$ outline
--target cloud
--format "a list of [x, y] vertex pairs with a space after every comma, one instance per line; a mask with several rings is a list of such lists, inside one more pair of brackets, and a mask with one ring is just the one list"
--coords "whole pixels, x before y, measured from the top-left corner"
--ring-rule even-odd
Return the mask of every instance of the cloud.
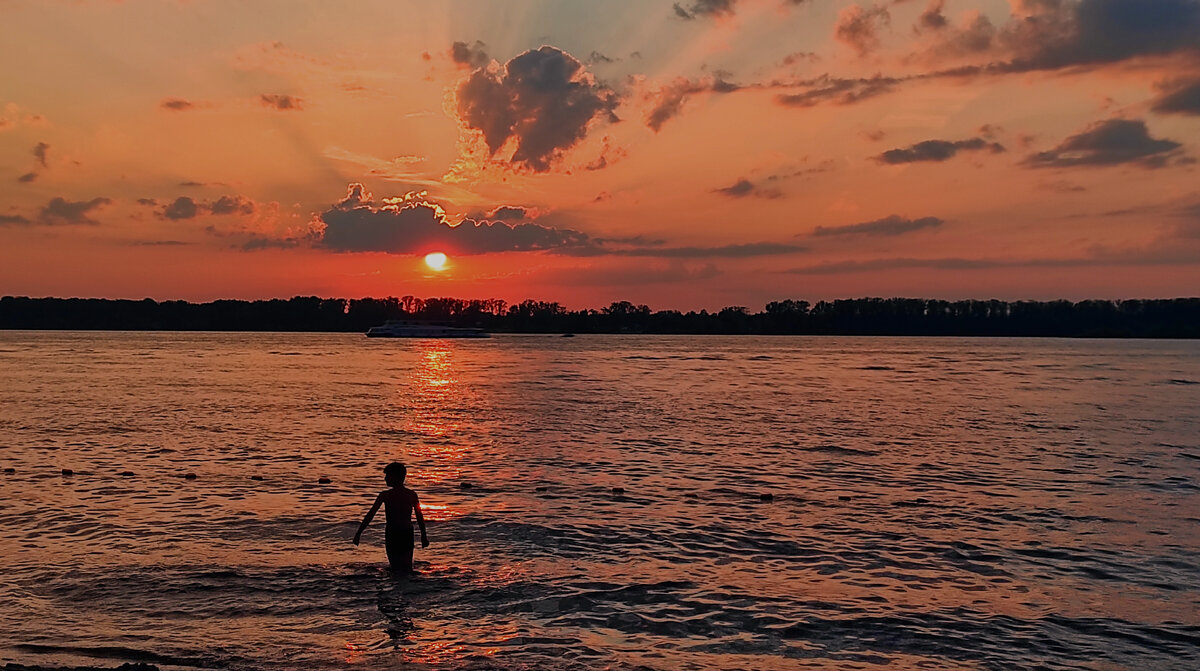
[[241, 196], [236, 195], [232, 196], [222, 196], [215, 201], [207, 204], [207, 208], [209, 212], [215, 215], [235, 214], [251, 214], [255, 212], [256, 208], [256, 204], [251, 200]]
[[997, 28], [982, 14], [970, 15], [962, 28], [944, 31], [942, 40], [930, 47], [926, 55], [937, 58], [983, 54], [1003, 58], [978, 67], [980, 73], [1011, 73], [1098, 66], [1143, 57], [1185, 53], [1193, 57], [1200, 55], [1200, 3], [1195, 0], [1010, 0], [1013, 14], [1006, 23]]
[[673, 9], [677, 17], [690, 20], [700, 17], [712, 17], [729, 16], [734, 13], [736, 0], [694, 0], [689, 7], [685, 8], [679, 3], [673, 4]]
[[[677, 17], [687, 20], [691, 20], [702, 17], [714, 17], [718, 18], [731, 16], [735, 13], [737, 0], [694, 0], [687, 8], [678, 2], [673, 5], [673, 11]], [[783, 0], [783, 4], [787, 6], [797, 6], [805, 4], [811, 0]]]
[[661, 87], [650, 96], [653, 104], [645, 119], [646, 125], [658, 133], [665, 123], [679, 114], [690, 96], [702, 93], [729, 93], [742, 89], [739, 85], [727, 81], [719, 74], [709, 77], [695, 80], [681, 77], [668, 84]]
[[947, 27], [948, 21], [943, 13], [945, 0], [931, 0], [924, 11], [919, 15], [915, 29], [917, 32], [938, 31]]
[[1161, 95], [1153, 101], [1151, 109], [1156, 112], [1163, 114], [1175, 114], [1200, 115], [1200, 78], [1188, 80], [1177, 80], [1160, 85]]
[[199, 208], [193, 199], [189, 197], [179, 197], [165, 207], [162, 214], [165, 218], [173, 220], [187, 219], [194, 218], [199, 213]]
[[191, 102], [187, 100], [178, 98], [169, 98], [163, 100], [160, 104], [161, 108], [171, 111], [185, 111], [193, 108], [195, 105]]
[[411, 194], [398, 198], [386, 198], [378, 205], [360, 184], [351, 184], [345, 199], [320, 215], [320, 222], [324, 226], [319, 245], [338, 252], [360, 252], [373, 251], [397, 254], [421, 254], [437, 249], [451, 253], [469, 255], [496, 252], [552, 250], [570, 247], [582, 247], [594, 244], [586, 234], [574, 230], [554, 228], [531, 223], [511, 225], [501, 222], [465, 220], [456, 226], [452, 224], [439, 205], [420, 194]]
[[945, 223], [942, 219], [935, 217], [925, 217], [918, 219], [912, 219], [896, 215], [892, 215], [878, 220], [843, 226], [831, 227], [818, 226], [811, 235], [818, 237], [831, 236], [869, 236], [873, 237], [894, 236], [919, 230], [933, 228], [939, 228]]
[[39, 175], [35, 172], [30, 172], [22, 175], [17, 178], [17, 181], [23, 183], [29, 183], [34, 181]]
[[860, 57], [867, 56], [881, 45], [879, 34], [880, 27], [890, 24], [890, 15], [886, 5], [875, 5], [868, 9], [856, 4], [841, 10], [834, 28], [834, 37], [839, 41], [854, 49]]
[[836, 78], [824, 75], [817, 78], [792, 84], [796, 92], [777, 95], [775, 99], [781, 105], [795, 107], [810, 107], [825, 103], [840, 105], [848, 105], [891, 92], [903, 79], [878, 75], [868, 78]]
[[[238, 214], [253, 214], [257, 208], [255, 202], [240, 195], [222, 196], [214, 201], [198, 201], [188, 196], [181, 196], [165, 206], [159, 214], [163, 218], [174, 220], [192, 219], [203, 214], [221, 215]], [[139, 204], [157, 206], [157, 201], [153, 199], [138, 199]]]
[[743, 178], [729, 186], [721, 188], [713, 189], [713, 193], [718, 193], [729, 197], [738, 198], [749, 196], [755, 196], [767, 198], [777, 198], [782, 197], [782, 193], [775, 189], [763, 189], [747, 179]]
[[563, 251], [567, 254], [581, 256], [612, 255], [643, 257], [682, 258], [744, 258], [793, 254], [806, 251], [806, 247], [789, 243], [760, 242], [714, 246], [650, 247], [616, 248], [570, 248]]
[[469, 255], [506, 252], [541, 252], [581, 257], [615, 256], [673, 258], [738, 258], [795, 253], [806, 250], [802, 246], [786, 243], [762, 242], [713, 246], [665, 246], [661, 240], [648, 240], [640, 236], [606, 239], [594, 238], [583, 232], [531, 223], [509, 223], [468, 218], [455, 225], [437, 203], [418, 193], [375, 201], [361, 184], [351, 184], [344, 199], [318, 216], [312, 241], [318, 247], [338, 252], [377, 252], [418, 255], [437, 249], [450, 254]]
[[290, 95], [276, 94], [261, 94], [260, 101], [263, 106], [269, 107], [279, 111], [302, 110], [302, 100], [296, 97]]
[[80, 224], [95, 225], [99, 223], [88, 216], [94, 211], [112, 203], [111, 199], [104, 197], [98, 197], [88, 201], [68, 201], [61, 197], [55, 197], [44, 206], [39, 213], [38, 222], [45, 225], [69, 225]]
[[451, 60], [459, 66], [473, 68], [479, 68], [488, 64], [491, 60], [486, 50], [486, 45], [480, 41], [476, 41], [473, 45], [466, 42], [457, 41], [452, 44], [450, 51]]
[[1030, 167], [1108, 166], [1126, 164], [1149, 168], [1165, 167], [1172, 158], [1179, 158], [1182, 145], [1175, 141], [1151, 137], [1144, 121], [1113, 118], [1098, 122], [1079, 133], [1069, 137], [1052, 150], [1031, 154], [1023, 163]]
[[48, 157], [48, 150], [50, 149], [50, 145], [44, 142], [40, 142], [33, 148], [32, 152], [40, 165], [44, 168], [48, 167], [47, 159]]
[[1001, 153], [1007, 150], [1000, 143], [990, 142], [981, 137], [961, 141], [929, 140], [918, 143], [906, 148], [888, 150], [876, 157], [879, 162], [892, 165], [919, 162], [942, 162], [954, 157], [961, 151], [973, 151], [986, 150], [992, 153]]
[[500, 206], [495, 208], [485, 216], [486, 218], [498, 221], [519, 221], [536, 218], [538, 214], [536, 210], [529, 208], [517, 206]]
[[0, 226], [15, 225], [26, 225], [32, 223], [28, 218], [21, 215], [0, 215]]
[[464, 127], [481, 132], [490, 157], [494, 158], [508, 147], [512, 150], [508, 165], [546, 173], [563, 153], [580, 142], [595, 122], [606, 120], [613, 123], [619, 120], [614, 113], [621, 99], [614, 91], [596, 80], [576, 58], [552, 46], [543, 46], [538, 49], [524, 52], [501, 66], [476, 69], [457, 89], [457, 113]]

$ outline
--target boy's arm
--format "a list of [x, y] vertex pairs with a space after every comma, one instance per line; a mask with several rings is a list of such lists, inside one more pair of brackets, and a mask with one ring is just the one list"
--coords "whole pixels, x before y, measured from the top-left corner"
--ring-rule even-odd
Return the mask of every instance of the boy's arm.
[[417, 523], [420, 530], [422, 547], [428, 547], [429, 541], [427, 534], [425, 521], [417, 494], [414, 491], [413, 496], [413, 506]]
[[377, 498], [365, 516], [360, 526], [353, 539], [353, 543], [356, 545], [360, 544], [361, 535], [370, 523], [380, 507], [383, 501], [383, 494], [381, 493]]

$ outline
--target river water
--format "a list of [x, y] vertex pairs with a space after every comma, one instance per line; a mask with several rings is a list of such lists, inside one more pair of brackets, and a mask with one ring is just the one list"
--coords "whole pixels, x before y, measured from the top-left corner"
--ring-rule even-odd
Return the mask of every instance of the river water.
[[[245, 669], [407, 668], [492, 669], [1196, 669], [1200, 658], [1200, 342], [1003, 339], [618, 336], [500, 336], [484, 341], [369, 340], [354, 334], [0, 333], [0, 468], [0, 575], [0, 662], [109, 665], [140, 660], [162, 666]], [[431, 548], [417, 551], [418, 576], [397, 579], [386, 571], [380, 518], [356, 548], [349, 540], [382, 483], [381, 466], [402, 459], [430, 520]]]

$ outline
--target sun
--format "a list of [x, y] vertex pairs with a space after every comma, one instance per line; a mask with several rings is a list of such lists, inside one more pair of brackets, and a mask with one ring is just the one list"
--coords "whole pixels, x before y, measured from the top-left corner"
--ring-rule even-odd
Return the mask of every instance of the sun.
[[447, 262], [448, 258], [445, 253], [437, 252], [427, 254], [424, 258], [425, 264], [431, 269], [437, 271], [443, 270]]

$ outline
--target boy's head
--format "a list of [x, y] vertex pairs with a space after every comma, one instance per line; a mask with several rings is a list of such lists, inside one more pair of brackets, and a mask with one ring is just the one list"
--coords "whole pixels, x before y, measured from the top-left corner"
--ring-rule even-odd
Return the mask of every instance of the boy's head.
[[390, 486], [398, 486], [402, 485], [406, 477], [407, 469], [403, 463], [397, 462], [393, 462], [384, 467], [383, 471], [385, 476], [385, 482]]

